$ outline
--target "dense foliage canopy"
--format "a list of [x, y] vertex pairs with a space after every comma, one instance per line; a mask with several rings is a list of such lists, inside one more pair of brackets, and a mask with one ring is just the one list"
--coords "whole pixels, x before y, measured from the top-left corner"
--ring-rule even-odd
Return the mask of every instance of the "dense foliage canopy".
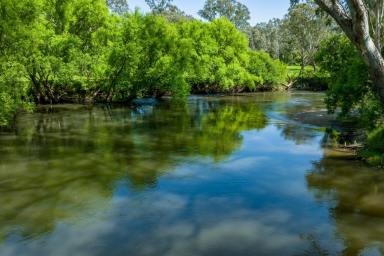
[[188, 18], [173, 8], [169, 1], [149, 1], [154, 13], [145, 15], [137, 11], [127, 12], [126, 1], [114, 0], [23, 0], [19, 1], [0, 0], [0, 125], [7, 125], [18, 111], [31, 108], [33, 102], [49, 104], [67, 102], [100, 101], [126, 101], [138, 97], [152, 96], [159, 97], [166, 94], [170, 94], [175, 97], [183, 97], [192, 92], [236, 92], [246, 90], [250, 91], [262, 86], [272, 87], [285, 81], [286, 67], [278, 61], [274, 61], [266, 53], [250, 51], [247, 37], [241, 32], [227, 19], [223, 17], [208, 23]]

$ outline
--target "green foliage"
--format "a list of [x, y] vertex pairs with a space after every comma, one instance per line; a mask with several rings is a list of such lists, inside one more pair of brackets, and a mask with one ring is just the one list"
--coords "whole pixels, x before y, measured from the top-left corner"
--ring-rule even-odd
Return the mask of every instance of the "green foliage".
[[199, 15], [203, 18], [209, 21], [212, 21], [216, 19], [221, 17], [225, 17], [233, 23], [236, 27], [240, 29], [244, 29], [249, 26], [250, 14], [249, 9], [243, 4], [235, 0], [207, 0], [205, 4], [203, 9], [199, 11]]
[[369, 149], [379, 152], [384, 153], [384, 129], [383, 127], [379, 127], [381, 128], [376, 129], [368, 134], [368, 136], [367, 145]]
[[163, 12], [167, 10], [171, 4], [171, 2], [174, 0], [145, 0], [145, 1], [152, 11], [157, 12]]
[[249, 72], [257, 77], [257, 81], [259, 85], [263, 85], [278, 86], [286, 82], [288, 71], [287, 66], [278, 60], [273, 60], [268, 54], [264, 52], [259, 52], [253, 51], [250, 53], [251, 59], [250, 57]]
[[384, 127], [380, 127], [368, 133], [367, 140], [367, 144], [365, 148], [360, 152], [360, 156], [361, 156], [370, 164], [376, 166], [384, 166]]
[[[291, 77], [298, 78], [301, 74], [300, 75], [301, 71], [301, 67], [298, 65], [289, 65], [288, 68], [288, 75]], [[309, 66], [305, 66], [304, 72], [307, 73], [312, 71], [313, 69], [313, 67]]]
[[295, 5], [290, 8], [286, 19], [282, 23], [282, 28], [287, 37], [286, 40], [289, 40], [290, 53], [295, 55], [303, 70], [307, 64], [315, 66], [315, 55], [319, 47], [320, 43], [325, 37], [327, 34], [327, 28], [326, 23], [322, 16], [317, 13], [316, 9], [313, 5], [305, 3]]
[[308, 64], [316, 68], [315, 56], [321, 41], [329, 35], [332, 29], [332, 23], [328, 20], [326, 16], [319, 12], [317, 6], [312, 2], [308, 1], [307, 3], [298, 4], [291, 6], [283, 19], [272, 19], [267, 22], [258, 23], [254, 26], [246, 30], [250, 40], [250, 47], [253, 49], [267, 51], [274, 59], [279, 59], [290, 65], [300, 65], [302, 72]]
[[115, 99], [125, 99], [127, 94], [133, 97], [152, 96], [161, 96], [167, 93], [180, 97], [187, 95], [191, 89], [195, 92], [230, 92], [255, 89], [257, 85], [275, 85], [284, 82], [286, 67], [279, 62], [272, 60], [266, 53], [249, 52], [247, 38], [231, 24], [225, 17], [209, 23], [193, 20], [185, 20], [175, 23], [170, 23], [162, 16], [144, 16], [137, 12], [126, 17], [123, 22], [122, 39], [113, 48], [110, 60], [111, 83], [109, 88], [113, 91], [108, 95], [114, 95]]
[[23, 110], [32, 110], [32, 106], [29, 102], [27, 96], [28, 84], [27, 80], [22, 77], [22, 67], [17, 63], [8, 62], [0, 67], [0, 127], [2, 126], [9, 125], [13, 120], [15, 116], [19, 111]]
[[171, 1], [149, 1], [154, 14], [144, 15], [138, 12], [126, 13], [126, 1], [84, 0], [24, 0], [18, 1], [2, 0], [0, 10], [3, 15], [0, 18], [0, 51], [3, 55], [0, 59], [1, 103], [2, 107], [0, 111], [1, 125], [6, 125], [17, 112], [29, 106], [29, 98], [36, 103], [50, 104], [66, 102], [99, 101], [127, 101], [134, 98], [147, 96], [158, 97], [168, 94], [176, 98], [184, 97], [192, 91], [197, 92], [231, 92], [255, 90], [259, 86], [273, 86], [284, 82], [286, 67], [279, 62], [274, 61], [265, 53], [249, 51], [247, 37], [241, 32], [226, 18], [221, 18], [208, 23], [186, 18], [171, 5]]
[[367, 68], [357, 51], [347, 38], [341, 35], [335, 35], [324, 41], [317, 55], [318, 62], [322, 70], [326, 71], [329, 76], [329, 88], [327, 93], [326, 102], [330, 112], [338, 112], [341, 117], [355, 116], [361, 125], [369, 131], [367, 137], [366, 146], [359, 154], [369, 163], [373, 165], [384, 165], [384, 130], [382, 126], [383, 109], [370, 81]]
[[298, 70], [291, 70], [291, 74], [290, 79], [294, 80], [294, 88], [301, 90], [320, 91], [326, 91], [328, 88], [329, 78], [329, 74], [320, 69], [313, 70], [313, 67], [311, 67], [307, 66], [304, 70], [304, 71], [300, 69]]
[[[275, 59], [279, 59], [283, 60], [287, 63], [289, 63], [289, 59], [285, 55], [293, 55], [286, 53], [285, 49], [287, 45], [291, 40], [288, 39], [288, 36], [285, 35], [282, 25], [283, 20], [277, 19], [273, 19], [265, 23], [266, 22], [256, 24], [255, 26], [248, 29], [247, 32], [250, 42], [250, 47], [255, 50], [262, 50], [268, 53]], [[289, 52], [291, 53], [293, 52], [290, 47]]]
[[371, 85], [368, 74], [367, 68], [357, 51], [347, 38], [341, 35], [335, 35], [324, 41], [321, 46], [316, 58], [322, 70], [326, 71], [329, 75], [329, 89], [327, 93], [326, 103], [330, 112], [334, 112], [340, 107], [342, 117], [346, 116], [357, 110], [362, 118], [363, 124], [369, 127], [374, 127], [382, 114], [382, 110]]
[[108, 6], [111, 11], [119, 15], [123, 15], [123, 14], [128, 12], [129, 11], [129, 7], [127, 1], [128, 0], [106, 0]]

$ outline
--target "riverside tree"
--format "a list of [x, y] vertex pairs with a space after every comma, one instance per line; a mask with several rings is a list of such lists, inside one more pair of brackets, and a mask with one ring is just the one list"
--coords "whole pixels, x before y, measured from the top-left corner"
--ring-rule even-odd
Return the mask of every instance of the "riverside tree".
[[[209, 22], [203, 22], [181, 16], [168, 16], [171, 1], [162, 2], [154, 1], [154, 11], [150, 14], [143, 14], [138, 11], [121, 13], [123, 9], [114, 9], [119, 4], [124, 4], [123, 0], [110, 1], [100, 0], [46, 0], [18, 1], [2, 0], [0, 21], [0, 125], [8, 125], [18, 111], [32, 108], [33, 104], [51, 104], [67, 102], [93, 102], [128, 101], [134, 98], [151, 96], [158, 97], [167, 94], [177, 97], [184, 97], [191, 92], [223, 92], [250, 91], [262, 86], [272, 88], [281, 82], [277, 73], [273, 73], [287, 68], [278, 61], [274, 61], [267, 55], [257, 54], [249, 49], [246, 36], [241, 32], [225, 17]], [[165, 12], [154, 12], [159, 9]], [[270, 72], [275, 75], [271, 79]]]
[[[340, 27], [345, 34], [357, 49], [367, 66], [369, 75], [375, 92], [378, 96], [383, 106], [384, 104], [384, 59], [382, 53], [381, 54], [382, 48], [383, 24], [384, 0], [314, 0], [320, 8], [331, 16]], [[296, 4], [300, 0], [291, 0], [291, 4]]]
[[320, 46], [320, 42], [327, 36], [327, 29], [325, 20], [323, 20], [322, 16], [317, 13], [315, 8], [311, 4], [303, 3], [295, 5], [290, 8], [285, 20], [283, 21], [282, 26], [289, 34], [285, 38], [285, 40], [290, 42], [291, 50], [298, 56], [302, 73], [306, 65], [312, 65], [316, 71], [315, 55]]
[[243, 4], [235, 0], [207, 0], [204, 5], [203, 9], [198, 12], [201, 17], [209, 21], [222, 17], [225, 17], [233, 23], [236, 27], [240, 29], [244, 29], [248, 27], [250, 18], [250, 12], [248, 8]]

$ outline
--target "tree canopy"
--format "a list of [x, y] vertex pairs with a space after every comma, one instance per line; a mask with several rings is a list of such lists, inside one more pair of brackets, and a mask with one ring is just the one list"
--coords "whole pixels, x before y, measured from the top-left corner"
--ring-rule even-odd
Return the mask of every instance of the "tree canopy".
[[128, 11], [125, 0], [23, 0], [19, 1], [3, 0], [1, 4], [0, 29], [0, 104], [0, 125], [7, 125], [20, 110], [31, 110], [34, 103], [52, 104], [67, 102], [95, 102], [128, 101], [137, 97], [172, 95], [174, 97], [184, 97], [191, 92], [228, 92], [251, 91], [263, 86], [273, 87], [285, 81], [286, 67], [278, 61], [274, 61], [266, 54], [255, 52], [249, 49], [247, 37], [241, 32], [225, 17], [207, 22], [198, 21], [187, 17], [174, 8], [171, 1], [147, 1], [152, 10], [151, 14], [143, 14], [138, 11]]
[[207, 20], [211, 21], [221, 17], [225, 17], [233, 23], [236, 27], [240, 29], [244, 29], [249, 26], [250, 12], [248, 8], [243, 4], [235, 0], [207, 0], [204, 5], [203, 9], [198, 12], [201, 17]]

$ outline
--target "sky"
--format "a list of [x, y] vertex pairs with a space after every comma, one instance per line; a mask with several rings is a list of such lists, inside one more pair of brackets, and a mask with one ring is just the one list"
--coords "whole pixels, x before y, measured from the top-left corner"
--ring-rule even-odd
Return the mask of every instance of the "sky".
[[[260, 22], [266, 22], [273, 18], [282, 18], [286, 13], [288, 9], [290, 0], [237, 0], [246, 5], [249, 9], [251, 13], [251, 19], [250, 23], [253, 25]], [[173, 3], [179, 8], [188, 14], [198, 17], [197, 12], [204, 6], [205, 0], [174, 0]], [[144, 11], [148, 11], [149, 9], [144, 0], [128, 0], [129, 8], [133, 9], [137, 7]]]

